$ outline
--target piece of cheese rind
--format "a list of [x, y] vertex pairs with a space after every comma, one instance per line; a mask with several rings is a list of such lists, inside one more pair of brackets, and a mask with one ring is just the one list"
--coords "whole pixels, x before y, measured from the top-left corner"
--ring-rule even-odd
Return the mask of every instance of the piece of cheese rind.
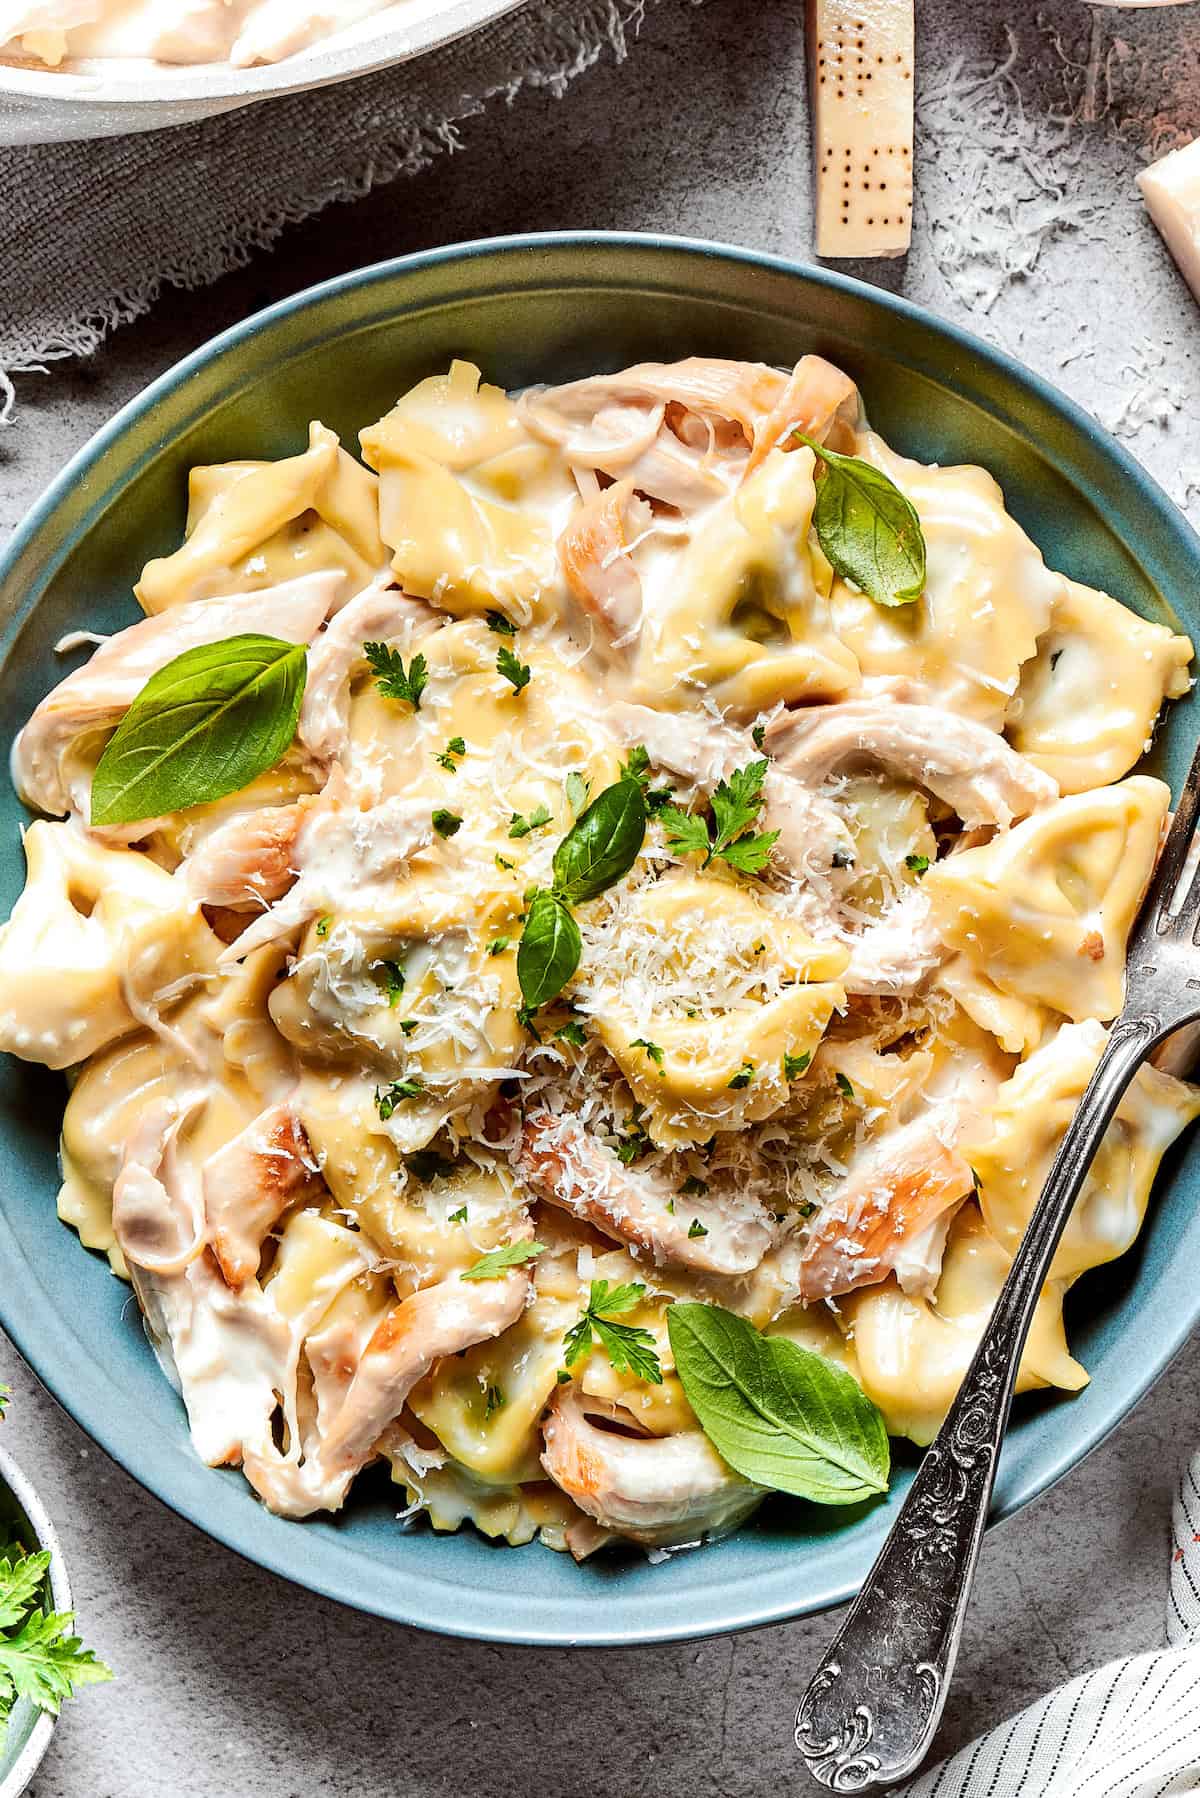
[[913, 179], [914, 89], [914, 0], [811, 0], [809, 11], [809, 67], [812, 98], [816, 253], [832, 259], [898, 256], [908, 250], [911, 234]]
[[1200, 300], [1200, 143], [1199, 139], [1170, 153], [1140, 173], [1136, 180], [1152, 218], [1195, 296]]

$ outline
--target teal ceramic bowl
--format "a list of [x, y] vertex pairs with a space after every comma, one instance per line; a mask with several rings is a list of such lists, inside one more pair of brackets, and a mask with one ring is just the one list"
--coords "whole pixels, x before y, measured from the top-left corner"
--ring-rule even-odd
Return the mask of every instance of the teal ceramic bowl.
[[[6, 742], [63, 669], [52, 644], [70, 628], [116, 628], [136, 616], [129, 589], [146, 558], [168, 552], [182, 536], [187, 471], [193, 463], [297, 452], [310, 418], [321, 417], [349, 442], [409, 384], [463, 355], [508, 387], [695, 352], [790, 363], [806, 350], [824, 353], [857, 378], [875, 422], [898, 447], [928, 461], [979, 460], [1000, 478], [1012, 510], [1057, 567], [1116, 593], [1142, 613], [1200, 631], [1200, 542], [1145, 474], [1083, 413], [998, 352], [906, 303], [841, 277], [730, 249], [672, 240], [565, 234], [480, 243], [387, 263], [333, 281], [259, 314], [191, 356], [118, 415], [70, 464], [18, 532], [0, 568], [0, 736]], [[902, 1501], [913, 1463], [900, 1465], [887, 1503], [842, 1511], [773, 1499], [752, 1524], [721, 1544], [662, 1563], [601, 1557], [580, 1567], [535, 1545], [516, 1550], [491, 1545], [468, 1529], [449, 1537], [397, 1526], [398, 1490], [370, 1475], [340, 1518], [295, 1524], [266, 1513], [237, 1472], [204, 1468], [191, 1450], [182, 1407], [156, 1366], [125, 1288], [54, 1217], [56, 1135], [64, 1096], [62, 1078], [10, 1061], [0, 1071], [0, 1318], [45, 1383], [91, 1436], [149, 1489], [197, 1525], [262, 1566], [363, 1610], [446, 1633], [531, 1644], [631, 1644], [688, 1638], [775, 1622], [845, 1600], [858, 1587]], [[1071, 1339], [1093, 1382], [1077, 1397], [1019, 1403], [998, 1476], [996, 1516], [1012, 1513], [1069, 1470], [1119, 1422], [1170, 1360], [1200, 1317], [1200, 1179], [1177, 1155], [1164, 1173], [1141, 1241], [1121, 1262], [1077, 1287], [1070, 1304]], [[0, 795], [0, 905], [7, 910], [22, 886], [21, 809], [6, 787]], [[1197, 728], [1194, 700], [1175, 707], [1157, 755], [1161, 771], [1179, 778]]]

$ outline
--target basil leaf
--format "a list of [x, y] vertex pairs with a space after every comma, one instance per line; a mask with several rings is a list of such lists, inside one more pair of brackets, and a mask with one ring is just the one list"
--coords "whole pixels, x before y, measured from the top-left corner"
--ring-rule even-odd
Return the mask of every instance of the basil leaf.
[[877, 603], [893, 607], [911, 603], [920, 598], [926, 581], [926, 548], [919, 517], [909, 500], [883, 472], [861, 458], [835, 453], [800, 432], [794, 434], [814, 452], [826, 470], [817, 484], [813, 521], [821, 549], [838, 574], [851, 581]]
[[107, 744], [96, 768], [91, 795], [91, 822], [94, 826], [129, 823], [213, 801], [243, 788], [282, 759], [294, 736], [307, 674], [306, 646], [250, 633], [185, 651], [149, 678]]
[[582, 953], [582, 943], [578, 926], [563, 900], [547, 890], [539, 890], [532, 898], [517, 955], [517, 972], [522, 994], [527, 1007], [534, 1009], [556, 997], [578, 966]]
[[647, 817], [643, 788], [636, 779], [624, 778], [603, 790], [582, 813], [557, 848], [553, 861], [555, 892], [572, 905], [594, 898], [617, 882], [631, 869], [644, 841]]
[[671, 1348], [685, 1393], [708, 1439], [734, 1470], [755, 1483], [826, 1505], [851, 1504], [887, 1490], [891, 1454], [882, 1415], [851, 1375], [828, 1360], [781, 1337], [764, 1336], [745, 1319], [718, 1306], [683, 1302], [668, 1307], [667, 1318]]

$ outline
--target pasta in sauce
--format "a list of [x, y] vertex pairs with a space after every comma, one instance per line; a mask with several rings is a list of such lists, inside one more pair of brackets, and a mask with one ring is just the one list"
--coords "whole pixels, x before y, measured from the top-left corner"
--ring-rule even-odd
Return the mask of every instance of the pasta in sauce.
[[[141, 574], [142, 622], [108, 640], [41, 703], [14, 745], [14, 777], [31, 808], [27, 885], [0, 937], [0, 1046], [68, 1074], [59, 1214], [131, 1284], [204, 1460], [238, 1465], [267, 1507], [293, 1518], [341, 1507], [359, 1470], [380, 1456], [433, 1525], [588, 1552], [615, 1536], [657, 1548], [732, 1529], [763, 1499], [698, 1428], [673, 1362], [666, 1317], [680, 1299], [717, 1304], [847, 1369], [898, 1435], [930, 1441], [963, 1375], [1060, 1138], [1122, 1000], [1125, 941], [1159, 846], [1170, 794], [1136, 767], [1163, 702], [1187, 689], [1190, 642], [1049, 569], [984, 470], [907, 461], [867, 428], [847, 377], [812, 356], [792, 370], [693, 358], [509, 396], [464, 362], [419, 383], [361, 437], [361, 463], [319, 422], [299, 455], [192, 470], [185, 542]], [[183, 652], [248, 631], [308, 646], [295, 739], [276, 763], [227, 796], [133, 823], [90, 825], [90, 795], [103, 748], [151, 676]], [[1200, 1108], [1200, 1089], [1147, 1067], [1124, 1100], [1061, 1246], [1022, 1361], [1020, 1388], [1083, 1386], [1061, 1318], [1068, 1285], [1133, 1242], [1162, 1154]], [[835, 570], [813, 521], [821, 467], [807, 441], [880, 469], [917, 511], [928, 561], [918, 599], [885, 606]], [[574, 905], [577, 963], [548, 1001], [525, 1005], [519, 959], [536, 892], [565, 891], [556, 852], [598, 794], [637, 778], [650, 818], [630, 866]], [[621, 1315], [659, 1365], [652, 1381], [593, 1338], [566, 1368], [563, 1348], [599, 1282], [634, 1288]], [[749, 781], [765, 847], [725, 855], [705, 818], [714, 795]]]

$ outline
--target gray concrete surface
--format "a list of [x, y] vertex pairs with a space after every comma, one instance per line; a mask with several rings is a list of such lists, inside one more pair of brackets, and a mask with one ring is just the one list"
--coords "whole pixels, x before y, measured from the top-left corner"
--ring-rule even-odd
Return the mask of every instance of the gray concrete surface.
[[[434, 1640], [357, 1616], [258, 1573], [169, 1514], [94, 1449], [1, 1343], [0, 1372], [15, 1388], [4, 1438], [42, 1489], [62, 1528], [85, 1634], [119, 1671], [116, 1685], [91, 1691], [67, 1712], [35, 1789], [38, 1798], [243, 1798], [366, 1798], [470, 1792], [489, 1798], [626, 1798], [683, 1791], [747, 1798], [802, 1788], [790, 1742], [790, 1706], [831, 1626], [827, 1617], [728, 1641], [627, 1653], [529, 1653]], [[1200, 316], [1143, 217], [1130, 181], [1149, 152], [1200, 130], [1200, 7], [1144, 15], [1095, 11], [1097, 55], [1087, 69], [1093, 14], [1078, 0], [1053, 0], [1037, 14], [1011, 0], [1015, 46], [995, 0], [922, 0], [920, 202], [914, 251], [905, 262], [865, 272], [1002, 342], [1114, 424], [1183, 502], [1200, 496]], [[496, 231], [574, 225], [685, 230], [808, 258], [810, 234], [801, 0], [712, 0], [700, 11], [670, 0], [647, 20], [629, 64], [593, 70], [564, 103], [534, 95], [473, 123], [462, 151], [427, 173], [290, 230], [277, 251], [202, 293], [166, 296], [150, 319], [116, 334], [94, 360], [21, 380], [17, 426], [0, 437], [0, 528], [8, 529], [72, 450], [143, 384], [218, 329], [309, 282], [387, 254]], [[1116, 1435], [1048, 1496], [989, 1538], [941, 1746], [952, 1748], [1066, 1676], [1162, 1639], [1169, 1499], [1177, 1461], [1200, 1427], [1200, 1345], [1193, 1344]]]

